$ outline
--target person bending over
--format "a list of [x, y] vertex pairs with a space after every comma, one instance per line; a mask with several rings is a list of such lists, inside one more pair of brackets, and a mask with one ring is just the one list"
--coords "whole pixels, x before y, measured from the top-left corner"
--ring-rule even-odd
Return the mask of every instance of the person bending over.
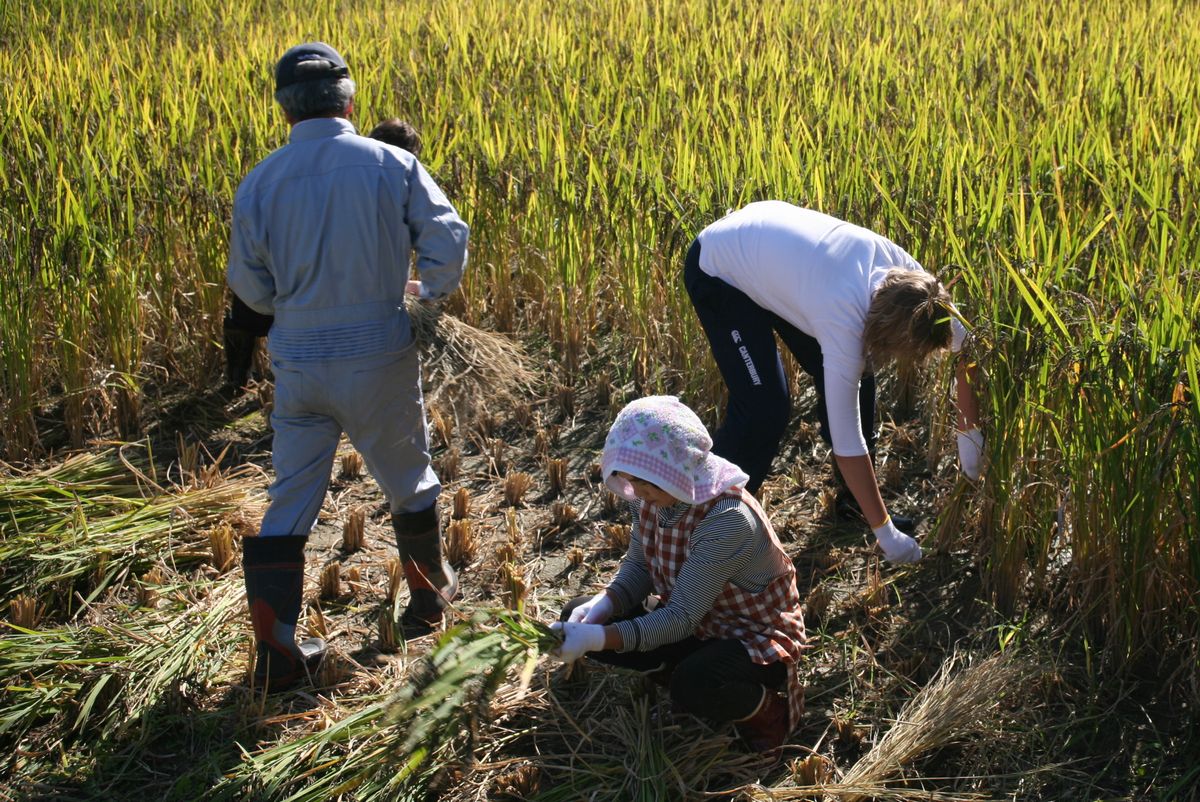
[[[776, 334], [814, 381], [821, 438], [832, 448], [836, 467], [889, 561], [912, 562], [921, 557], [920, 546], [892, 520], [880, 495], [872, 460], [875, 441], [875, 384], [872, 369], [891, 359], [916, 362], [941, 349], [961, 350], [966, 332], [944, 286], [898, 245], [879, 234], [819, 212], [776, 200], [752, 203], [705, 228], [691, 245], [685, 260], [684, 283], [729, 392], [724, 418], [714, 437], [713, 451], [739, 465], [749, 473], [748, 490], [756, 493], [770, 469], [788, 421], [790, 399]], [[958, 445], [961, 469], [974, 480], [980, 476], [983, 444], [975, 392], [979, 373], [961, 357], [956, 368]]]

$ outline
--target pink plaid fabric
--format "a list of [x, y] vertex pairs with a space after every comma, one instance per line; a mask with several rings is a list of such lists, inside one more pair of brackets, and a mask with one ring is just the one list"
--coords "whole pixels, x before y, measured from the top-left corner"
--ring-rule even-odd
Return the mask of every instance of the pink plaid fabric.
[[696, 630], [696, 636], [707, 639], [736, 639], [745, 645], [753, 662], [765, 665], [780, 661], [788, 665], [788, 697], [791, 729], [797, 727], [803, 712], [804, 695], [798, 672], [798, 661], [807, 640], [793, 565], [786, 555], [764, 511], [751, 494], [739, 487], [730, 489], [712, 500], [690, 507], [673, 526], [663, 529], [657, 525], [657, 507], [649, 504], [642, 504], [638, 525], [644, 554], [657, 593], [666, 604], [676, 577], [688, 555], [690, 534], [721, 498], [738, 499], [747, 505], [762, 524], [771, 541], [772, 547], [785, 556], [786, 571], [771, 582], [761, 593], [750, 593], [729, 582]]

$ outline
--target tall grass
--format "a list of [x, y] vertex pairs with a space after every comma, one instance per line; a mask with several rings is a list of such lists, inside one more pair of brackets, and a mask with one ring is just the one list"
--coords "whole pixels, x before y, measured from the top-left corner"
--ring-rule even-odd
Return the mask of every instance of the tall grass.
[[689, 237], [726, 210], [755, 199], [783, 197], [885, 231], [948, 280], [978, 330], [990, 467], [979, 498], [990, 592], [1008, 608], [1067, 567], [1064, 601], [1120, 657], [1198, 635], [1200, 576], [1197, 419], [1200, 414], [1195, 156], [1200, 129], [1196, 72], [1200, 8], [1167, 0], [1130, 5], [1081, 0], [1050, 5], [1023, 0], [760, 4], [734, 0], [574, 2], [474, 0], [458, 3], [329, 3], [144, 0], [138, 3], [61, 1], [3, 11], [0, 236], [9, 264], [0, 276], [4, 448], [14, 460], [44, 448], [36, 420], [58, 401], [70, 438], [137, 429], [143, 391], [163, 378], [199, 385], [214, 380], [227, 210], [238, 179], [287, 135], [270, 98], [270, 64], [287, 45], [314, 35], [345, 51], [361, 90], [356, 117], [365, 126], [394, 113], [413, 119], [425, 136], [428, 164], [473, 227], [472, 263], [458, 308], [468, 322], [545, 334], [555, 349], [612, 339], [626, 356], [612, 365], [615, 383], [682, 393], [711, 416], [721, 389], [677, 277]]

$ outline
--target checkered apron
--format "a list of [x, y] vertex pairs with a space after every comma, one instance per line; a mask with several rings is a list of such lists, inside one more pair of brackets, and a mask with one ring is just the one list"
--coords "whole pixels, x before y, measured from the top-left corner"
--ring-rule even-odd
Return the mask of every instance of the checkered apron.
[[712, 609], [699, 624], [695, 634], [702, 639], [735, 639], [744, 644], [752, 660], [763, 665], [781, 661], [788, 665], [789, 728], [796, 728], [802, 715], [804, 696], [798, 673], [798, 660], [805, 645], [806, 636], [793, 564], [784, 551], [765, 513], [751, 494], [736, 487], [707, 502], [691, 506], [674, 525], [663, 529], [657, 523], [657, 506], [643, 503], [639, 518], [639, 535], [656, 592], [666, 604], [677, 575], [690, 550], [690, 534], [722, 498], [739, 499], [750, 508], [770, 538], [772, 546], [784, 556], [785, 572], [771, 581], [763, 591], [756, 593], [744, 591], [730, 581], [714, 602]]

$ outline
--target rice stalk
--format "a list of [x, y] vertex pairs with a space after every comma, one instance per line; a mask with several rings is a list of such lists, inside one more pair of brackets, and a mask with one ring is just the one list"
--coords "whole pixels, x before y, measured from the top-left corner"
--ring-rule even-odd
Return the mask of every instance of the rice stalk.
[[366, 508], [360, 507], [351, 511], [343, 527], [342, 542], [342, 551], [351, 554], [361, 550], [365, 544], [365, 534]]
[[335, 600], [341, 597], [342, 593], [341, 578], [341, 565], [338, 561], [334, 560], [326, 564], [319, 574], [319, 595], [322, 600]]
[[567, 465], [566, 460], [559, 458], [548, 458], [545, 463], [546, 467], [548, 483], [548, 493], [552, 496], [556, 497], [562, 494], [566, 488], [567, 476]]
[[233, 529], [228, 523], [224, 522], [209, 530], [208, 537], [211, 555], [212, 565], [219, 573], [223, 573], [232, 566], [236, 558], [233, 537]]
[[35, 629], [40, 622], [43, 611], [43, 606], [36, 597], [21, 592], [9, 602], [8, 615], [9, 623], [20, 629]]
[[140, 610], [131, 624], [108, 619], [93, 625], [74, 624], [42, 631], [13, 627], [0, 638], [0, 711], [0, 737], [17, 739], [35, 726], [52, 720], [61, 736], [86, 733], [102, 741], [126, 737], [131, 731], [147, 726], [147, 717], [170, 695], [183, 692], [188, 684], [202, 686], [222, 668], [235, 643], [233, 621], [243, 608], [244, 599], [240, 581], [225, 580], [216, 585], [193, 584], [190, 598], [159, 611]]
[[521, 470], [507, 474], [504, 481], [503, 490], [505, 502], [510, 508], [521, 504], [526, 494], [532, 486], [533, 480], [531, 475]]
[[453, 497], [453, 505], [452, 518], [456, 520], [467, 518], [470, 512], [470, 495], [469, 490], [465, 487], [460, 487], [456, 491]]
[[359, 478], [362, 474], [364, 464], [362, 456], [356, 451], [351, 451], [342, 455], [340, 465], [340, 477], [347, 480], [353, 480]]
[[385, 562], [385, 567], [387, 578], [387, 584], [385, 592], [385, 600], [390, 604], [395, 602], [399, 597], [400, 589], [405, 582], [402, 560], [398, 557], [389, 557]]
[[[1005, 652], [959, 668], [960, 658], [953, 656], [947, 659], [937, 677], [907, 703], [887, 733], [836, 782], [808, 788], [772, 789], [773, 794], [785, 790], [796, 795], [782, 798], [796, 798], [805, 793], [823, 793], [846, 802], [859, 802], [889, 788], [899, 791], [904, 784], [915, 780], [906, 776], [916, 762], [937, 750], [973, 737], [984, 737], [999, 724], [1006, 713], [1005, 706], [1021, 702], [1019, 695], [1029, 693], [1028, 683], [1036, 677], [1036, 667], [1010, 652]], [[924, 794], [925, 790], [906, 786], [904, 792], [910, 794]]]
[[448, 406], [461, 418], [472, 420], [499, 404], [514, 405], [535, 387], [536, 378], [521, 347], [508, 337], [477, 328], [429, 304], [409, 300], [408, 309], [422, 357], [427, 383], [431, 389], [427, 397], [428, 403]]
[[[249, 480], [230, 478], [212, 487], [163, 488], [156, 486], [143, 470], [114, 450], [92, 456], [73, 458], [53, 468], [0, 480], [0, 594], [31, 588], [82, 584], [82, 602], [87, 605], [129, 572], [147, 570], [157, 557], [169, 554], [178, 565], [210, 557], [205, 529], [221, 523], [244, 500], [249, 488]], [[63, 605], [49, 603], [70, 608], [74, 603], [69, 597]], [[143, 463], [143, 467], [152, 471], [152, 463]]]
[[352, 791], [360, 801], [421, 797], [441, 767], [471, 759], [481, 718], [486, 720], [491, 699], [502, 685], [511, 681], [514, 669], [518, 692], [529, 685], [540, 655], [560, 644], [560, 637], [544, 625], [510, 610], [477, 611], [471, 618], [451, 626], [422, 660], [403, 688], [322, 729], [249, 756], [212, 791], [216, 799], [240, 799], [251, 793], [292, 800], [323, 800]]
[[479, 543], [478, 539], [474, 533], [471, 521], [466, 518], [451, 520], [447, 530], [446, 543], [446, 558], [453, 565], [461, 568], [471, 563], [478, 553]]

